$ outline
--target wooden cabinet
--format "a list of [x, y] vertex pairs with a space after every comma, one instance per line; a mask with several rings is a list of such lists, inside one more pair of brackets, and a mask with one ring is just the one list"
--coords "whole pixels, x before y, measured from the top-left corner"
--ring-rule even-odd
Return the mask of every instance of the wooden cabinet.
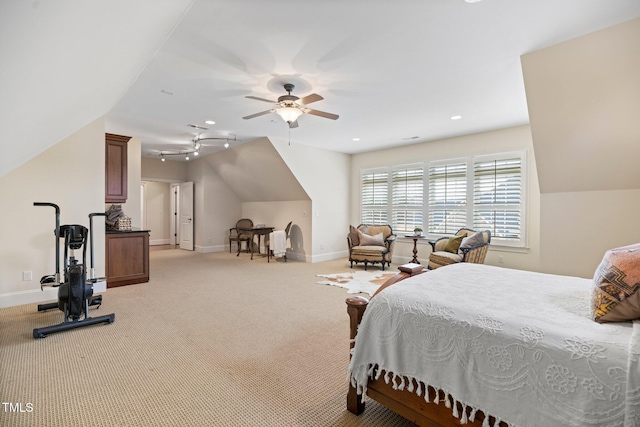
[[105, 239], [106, 243], [106, 272], [107, 288], [138, 283], [149, 282], [149, 231], [107, 231]]
[[127, 190], [128, 186], [127, 173], [128, 166], [127, 151], [127, 143], [131, 137], [111, 134], [105, 134], [106, 145], [105, 160], [105, 203], [125, 203], [127, 199]]

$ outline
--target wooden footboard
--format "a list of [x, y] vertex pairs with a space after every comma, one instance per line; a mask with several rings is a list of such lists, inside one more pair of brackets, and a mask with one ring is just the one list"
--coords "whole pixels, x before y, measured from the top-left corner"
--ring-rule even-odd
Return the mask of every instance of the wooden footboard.
[[[430, 404], [426, 402], [423, 396], [419, 396], [414, 392], [410, 392], [406, 389], [402, 390], [394, 390], [391, 384], [385, 384], [384, 375], [380, 375], [378, 380], [370, 379], [367, 386], [367, 395], [388, 408], [420, 426], [439, 427], [461, 426], [460, 420], [452, 415], [453, 409], [445, 405], [446, 396], [440, 392], [438, 405], [434, 403], [436, 390], [428, 386]], [[361, 296], [355, 296], [346, 299], [347, 311], [350, 317], [350, 349], [353, 348], [358, 326], [367, 307], [369, 300]], [[372, 297], [372, 298], [385, 288], [410, 277], [427, 272], [425, 268], [418, 264], [407, 264], [399, 267], [400, 272], [385, 282]], [[361, 414], [365, 408], [362, 396], [358, 395], [356, 390], [350, 383], [347, 398], [347, 409], [354, 414]], [[475, 415], [474, 422], [468, 421], [464, 426], [475, 427], [481, 427], [485, 415], [479, 410]], [[457, 402], [459, 415], [463, 410], [462, 406]], [[490, 425], [494, 426], [494, 419], [490, 416]], [[501, 422], [499, 427], [508, 427], [507, 424]], [[467, 418], [470, 414], [470, 409], [467, 409]]]

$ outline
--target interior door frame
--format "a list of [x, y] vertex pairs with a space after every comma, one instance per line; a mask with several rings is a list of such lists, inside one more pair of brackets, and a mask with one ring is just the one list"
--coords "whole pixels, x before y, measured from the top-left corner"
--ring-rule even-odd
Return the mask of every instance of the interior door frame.
[[179, 244], [181, 249], [193, 251], [195, 245], [194, 222], [195, 224], [194, 199], [194, 182], [180, 182], [179, 201], [180, 211], [178, 216], [180, 219], [179, 223], [180, 227], [179, 238]]

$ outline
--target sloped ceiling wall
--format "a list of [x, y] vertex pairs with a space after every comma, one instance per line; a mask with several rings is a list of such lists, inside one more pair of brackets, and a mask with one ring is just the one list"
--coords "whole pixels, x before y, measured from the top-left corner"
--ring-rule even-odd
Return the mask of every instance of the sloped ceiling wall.
[[635, 189], [640, 188], [640, 125], [640, 18], [525, 55], [522, 60], [529, 112], [541, 193], [547, 193]]
[[72, 0], [40, 1], [7, 0], [0, 3], [0, 54], [2, 61], [0, 68], [0, 115], [2, 122], [0, 129], [0, 142], [3, 154], [0, 158], [0, 177], [91, 122], [107, 113], [125, 93], [149, 60], [161, 46], [191, 4], [193, 0], [175, 0], [168, 2], [145, 0], [76, 1]]
[[217, 153], [212, 154], [204, 158], [242, 202], [261, 202], [311, 200], [310, 198], [272, 144], [268, 138], [261, 138]]

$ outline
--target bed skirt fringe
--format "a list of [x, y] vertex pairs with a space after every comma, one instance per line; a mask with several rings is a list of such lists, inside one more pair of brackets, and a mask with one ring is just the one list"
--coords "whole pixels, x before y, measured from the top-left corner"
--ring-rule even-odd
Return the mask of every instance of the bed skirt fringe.
[[[470, 422], [474, 422], [478, 410], [481, 410], [485, 415], [482, 425], [482, 427], [499, 427], [501, 420], [494, 417], [493, 424], [486, 411], [455, 399], [453, 395], [442, 389], [424, 383], [410, 376], [400, 375], [379, 369], [377, 364], [373, 364], [366, 366], [354, 367], [349, 373], [348, 379], [350, 383], [356, 390], [358, 395], [366, 397], [368, 377], [378, 380], [384, 372], [383, 378], [386, 384], [390, 384], [394, 390], [404, 390], [405, 388], [410, 392], [414, 392], [418, 396], [424, 396], [425, 403], [430, 403], [428, 388], [430, 387], [435, 390], [435, 396], [432, 403], [436, 404], [440, 404], [440, 392], [444, 393], [444, 407], [452, 409], [453, 417], [460, 420], [460, 424], [464, 425]], [[457, 405], [460, 404], [462, 409], [460, 412]], [[471, 410], [468, 415], [467, 410]]]

